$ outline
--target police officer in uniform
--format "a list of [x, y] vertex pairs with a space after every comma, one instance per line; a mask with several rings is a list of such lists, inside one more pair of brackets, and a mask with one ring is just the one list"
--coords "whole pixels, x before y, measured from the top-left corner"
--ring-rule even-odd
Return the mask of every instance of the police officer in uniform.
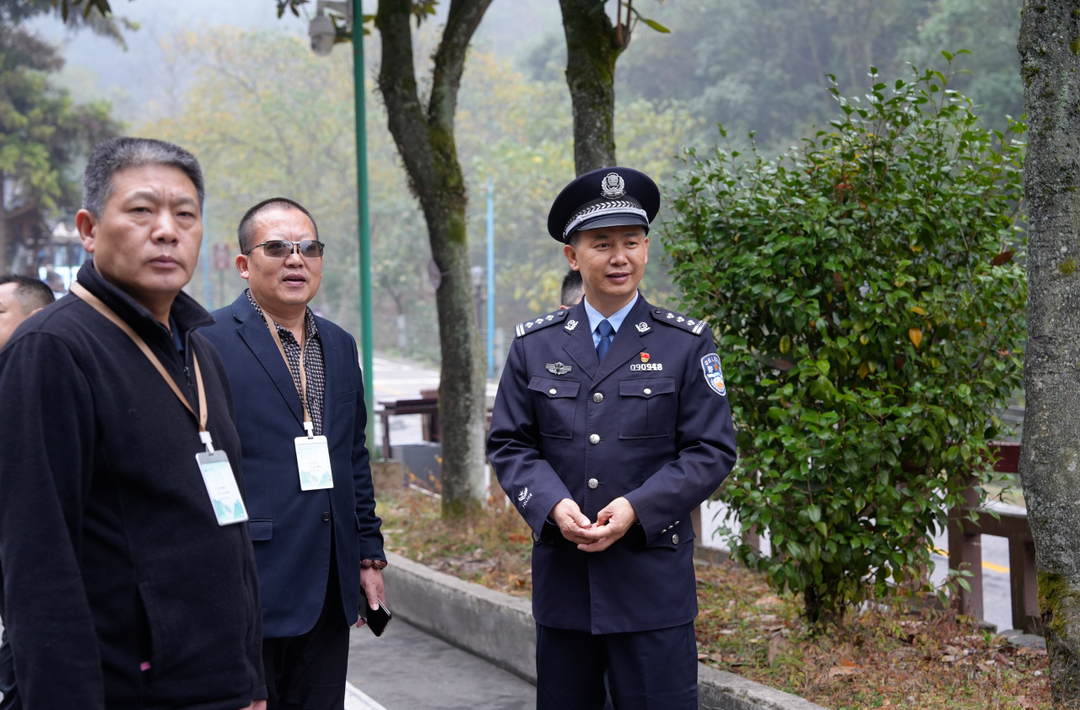
[[650, 304], [636, 291], [648, 259], [648, 229], [659, 208], [659, 192], [652, 179], [635, 170], [615, 167], [585, 173], [565, 187], [550, 208], [548, 231], [560, 243], [571, 268], [581, 272], [586, 294], [581, 304], [518, 324], [495, 404], [488, 443], [489, 458], [503, 487], [533, 531], [533, 610], [537, 625], [537, 707], [599, 710], [605, 703], [605, 673], [615, 709], [697, 709], [697, 661], [693, 622], [697, 612], [690, 512], [717, 489], [736, 461], [734, 437], [721, 367], [707, 324]]

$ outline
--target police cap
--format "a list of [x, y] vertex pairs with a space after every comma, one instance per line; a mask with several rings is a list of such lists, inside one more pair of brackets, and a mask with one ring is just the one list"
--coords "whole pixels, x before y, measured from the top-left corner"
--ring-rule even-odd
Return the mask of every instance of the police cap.
[[646, 233], [660, 206], [659, 190], [653, 180], [640, 171], [622, 167], [612, 167], [595, 170], [581, 175], [567, 185], [556, 198], [549, 212], [548, 233], [559, 242], [567, 243], [575, 231], [615, 226], [641, 225]]

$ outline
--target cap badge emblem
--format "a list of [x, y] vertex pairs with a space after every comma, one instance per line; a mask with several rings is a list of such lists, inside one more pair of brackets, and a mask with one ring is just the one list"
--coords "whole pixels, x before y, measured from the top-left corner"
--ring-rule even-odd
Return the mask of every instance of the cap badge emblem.
[[650, 355], [646, 352], [641, 352], [640, 355], [640, 361], [643, 363], [647, 363], [650, 359]]
[[609, 199], [614, 199], [624, 196], [626, 192], [625, 187], [625, 182], [622, 176], [612, 171], [603, 178], [601, 188], [602, 197]]
[[555, 363], [550, 363], [546, 364], [546, 369], [551, 373], [558, 376], [564, 375], [568, 373], [572, 370], [572, 367], [560, 362]]

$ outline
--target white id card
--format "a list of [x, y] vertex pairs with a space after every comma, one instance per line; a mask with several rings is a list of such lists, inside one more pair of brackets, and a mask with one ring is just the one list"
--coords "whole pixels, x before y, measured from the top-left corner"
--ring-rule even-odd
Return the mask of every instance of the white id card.
[[304, 491], [334, 488], [327, 440], [325, 436], [303, 436], [295, 438], [295, 445], [301, 488]]
[[220, 450], [197, 453], [196, 458], [219, 525], [223, 526], [248, 521], [248, 515], [226, 453]]

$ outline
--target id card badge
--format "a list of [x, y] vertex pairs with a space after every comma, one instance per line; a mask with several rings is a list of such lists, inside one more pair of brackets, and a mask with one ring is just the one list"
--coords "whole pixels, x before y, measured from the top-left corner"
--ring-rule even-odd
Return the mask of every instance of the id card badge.
[[301, 489], [306, 491], [334, 488], [327, 440], [325, 436], [302, 436], [295, 439], [295, 445]]
[[196, 457], [218, 524], [224, 526], [247, 521], [248, 515], [226, 453], [220, 450], [198, 453]]

